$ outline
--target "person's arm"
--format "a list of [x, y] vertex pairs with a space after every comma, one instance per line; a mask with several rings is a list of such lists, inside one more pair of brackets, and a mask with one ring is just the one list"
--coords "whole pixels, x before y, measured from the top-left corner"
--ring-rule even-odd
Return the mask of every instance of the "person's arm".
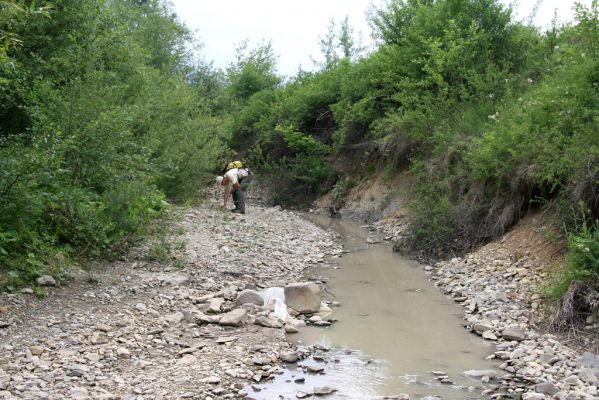
[[232, 189], [231, 192], [233, 192], [239, 189], [240, 187], [240, 185], [238, 181], [237, 183], [236, 183], [232, 185]]
[[225, 208], [226, 208], [227, 203], [229, 196], [230, 193], [229, 188], [225, 188], [224, 193], [224, 201], [222, 207]]

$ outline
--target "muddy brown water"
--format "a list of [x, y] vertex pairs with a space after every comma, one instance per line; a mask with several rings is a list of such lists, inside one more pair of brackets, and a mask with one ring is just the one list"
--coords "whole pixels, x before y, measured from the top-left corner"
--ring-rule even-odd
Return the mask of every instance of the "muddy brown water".
[[[484, 358], [494, 352], [494, 346], [475, 335], [468, 333], [462, 326], [463, 310], [435, 287], [419, 265], [393, 253], [389, 244], [366, 244], [367, 231], [342, 220], [310, 215], [309, 219], [322, 227], [336, 231], [341, 235], [347, 254], [306, 271], [307, 277], [321, 279], [327, 283], [327, 299], [341, 303], [328, 317], [339, 321], [328, 327], [304, 327], [299, 333], [288, 335], [288, 340], [299, 345], [319, 345], [327, 348], [325, 360], [306, 359], [298, 365], [320, 365], [324, 367], [324, 373], [312, 374], [292, 365], [282, 374], [269, 383], [260, 385], [261, 391], [249, 390], [251, 399], [296, 399], [299, 392], [311, 393], [314, 387], [328, 386], [337, 390], [326, 399], [374, 399], [406, 393], [413, 399], [445, 399], [450, 400], [483, 398], [481, 394], [484, 386], [480, 381], [472, 380], [461, 375], [464, 370], [496, 369], [496, 364]], [[444, 371], [452, 383], [440, 383], [432, 371]]]

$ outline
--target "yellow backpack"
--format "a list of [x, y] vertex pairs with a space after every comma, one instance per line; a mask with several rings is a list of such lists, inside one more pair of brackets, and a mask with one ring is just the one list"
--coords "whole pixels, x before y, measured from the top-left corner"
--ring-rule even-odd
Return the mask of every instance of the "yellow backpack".
[[231, 170], [229, 169], [239, 168], [243, 168], [242, 162], [238, 160], [231, 162], [226, 165], [226, 171]]
[[223, 176], [225, 173], [231, 169], [238, 168], [243, 168], [242, 162], [238, 160], [225, 164], [225, 166], [222, 171]]

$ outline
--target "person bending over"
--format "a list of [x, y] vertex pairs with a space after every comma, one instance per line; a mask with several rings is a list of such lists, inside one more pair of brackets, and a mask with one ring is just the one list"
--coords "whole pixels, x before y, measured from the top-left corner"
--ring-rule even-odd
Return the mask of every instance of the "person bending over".
[[[224, 187], [224, 201], [221, 207], [226, 208], [229, 196], [232, 196], [235, 208], [230, 211], [236, 213], [245, 214], [245, 192], [247, 187], [251, 182], [253, 178], [252, 172], [247, 168], [231, 168], [222, 176], [217, 176], [217, 183]], [[230, 183], [231, 188], [228, 187]]]

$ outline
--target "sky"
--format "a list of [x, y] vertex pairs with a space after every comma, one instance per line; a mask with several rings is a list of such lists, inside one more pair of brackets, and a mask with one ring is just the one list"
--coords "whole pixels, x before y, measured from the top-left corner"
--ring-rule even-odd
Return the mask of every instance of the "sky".
[[[195, 32], [203, 46], [201, 53], [205, 61], [212, 61], [216, 68], [225, 68], [234, 59], [236, 46], [247, 39], [249, 48], [254, 48], [263, 41], [271, 42], [274, 52], [278, 57], [278, 72], [283, 75], [292, 76], [296, 74], [300, 66], [304, 70], [315, 70], [313, 59], [320, 60], [319, 39], [325, 36], [330, 20], [341, 21], [347, 16], [355, 33], [362, 36], [362, 44], [367, 47], [373, 45], [365, 13], [372, 5], [379, 6], [386, 4], [384, 0], [214, 0], [207, 1], [195, 0], [170, 0], [174, 10], [182, 23]], [[559, 22], [571, 22], [574, 18], [574, 0], [542, 0], [534, 21], [535, 26], [548, 27], [556, 11]], [[525, 20], [530, 16], [536, 1], [527, 1], [521, 0], [513, 5], [515, 20]], [[590, 6], [592, 0], [579, 0], [586, 6]], [[509, 5], [514, 0], [499, 0], [504, 4]]]

